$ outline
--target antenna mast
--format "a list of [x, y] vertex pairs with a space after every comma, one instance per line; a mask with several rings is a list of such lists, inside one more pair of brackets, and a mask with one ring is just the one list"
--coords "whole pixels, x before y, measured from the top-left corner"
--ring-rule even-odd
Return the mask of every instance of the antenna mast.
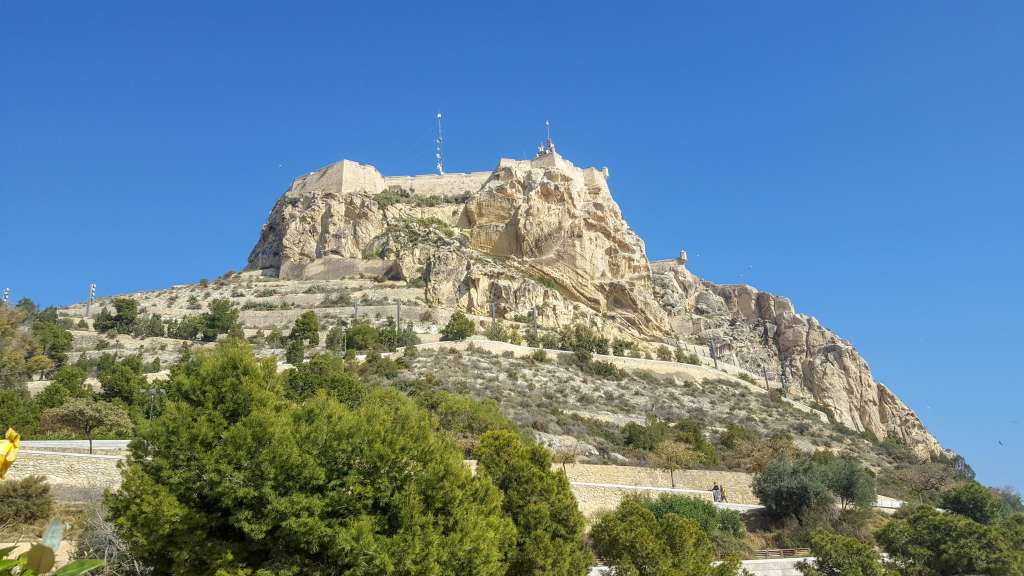
[[436, 167], [440, 175], [444, 175], [443, 143], [442, 119], [442, 115], [439, 111], [436, 115], [437, 119], [436, 154], [435, 152], [436, 162]]

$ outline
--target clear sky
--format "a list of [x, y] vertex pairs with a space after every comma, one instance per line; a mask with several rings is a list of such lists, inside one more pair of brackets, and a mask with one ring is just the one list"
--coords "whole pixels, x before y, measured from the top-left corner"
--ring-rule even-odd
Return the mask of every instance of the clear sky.
[[387, 175], [432, 172], [434, 114], [445, 112], [449, 172], [492, 169], [500, 156], [528, 157], [542, 139], [547, 118], [560, 151], [578, 165], [609, 166], [613, 193], [654, 259], [689, 251], [691, 270], [720, 283], [744, 282], [783, 295], [857, 346], [879, 377], [914, 408], [943, 444], [964, 454], [985, 483], [1024, 487], [1021, 266], [1024, 165], [1024, 2], [593, 2], [417, 3], [357, 2], [0, 2], [0, 284], [46, 305], [79, 301], [92, 281], [101, 295], [166, 286], [241, 269], [272, 204], [294, 177], [342, 158], [372, 163]]

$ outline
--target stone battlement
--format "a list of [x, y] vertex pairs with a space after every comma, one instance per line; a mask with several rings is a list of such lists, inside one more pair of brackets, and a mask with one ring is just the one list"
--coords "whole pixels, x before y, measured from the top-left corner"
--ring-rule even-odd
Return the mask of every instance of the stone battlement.
[[[377, 194], [389, 188], [397, 188], [422, 196], [436, 196], [470, 194], [480, 189], [492, 175], [491, 170], [465, 173], [430, 174], [407, 176], [383, 176], [374, 166], [349, 160], [342, 160], [315, 171], [296, 178], [285, 196], [296, 197], [320, 191], [328, 191], [343, 195], [353, 193]], [[527, 168], [554, 168], [582, 178], [585, 186], [607, 188], [608, 168], [579, 168], [553, 151], [531, 160], [500, 159], [497, 168], [512, 167]]]

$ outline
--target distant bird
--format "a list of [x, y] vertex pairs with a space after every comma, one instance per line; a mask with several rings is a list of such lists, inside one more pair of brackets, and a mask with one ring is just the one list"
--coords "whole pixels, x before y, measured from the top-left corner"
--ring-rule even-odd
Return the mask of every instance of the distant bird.
[[1002, 441], [1000, 440], [999, 440], [996, 442], [1000, 445], [998, 446], [1002, 446], [1004, 445]]

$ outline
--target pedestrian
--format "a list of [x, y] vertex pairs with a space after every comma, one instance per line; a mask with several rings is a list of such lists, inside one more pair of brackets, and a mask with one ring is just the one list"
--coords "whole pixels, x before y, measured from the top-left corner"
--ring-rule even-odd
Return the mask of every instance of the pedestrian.
[[727, 499], [726, 492], [724, 488], [724, 483], [719, 489], [719, 494], [720, 502], [724, 502], [723, 503], [728, 501]]
[[716, 481], [711, 490], [714, 503], [720, 501], [720, 488]]

